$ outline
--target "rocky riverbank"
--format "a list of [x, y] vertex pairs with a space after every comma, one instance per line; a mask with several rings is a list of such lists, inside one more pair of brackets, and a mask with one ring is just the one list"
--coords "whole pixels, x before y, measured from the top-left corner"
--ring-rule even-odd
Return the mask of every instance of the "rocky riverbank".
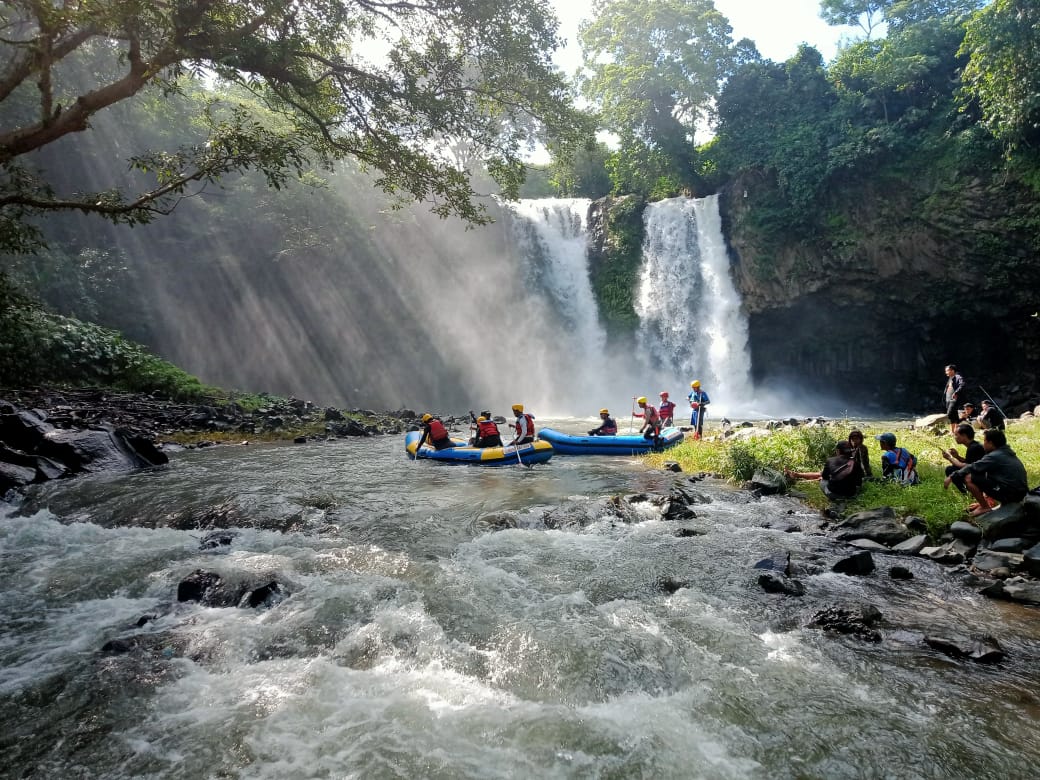
[[[418, 413], [406, 409], [383, 412], [318, 406], [309, 401], [269, 396], [250, 396], [261, 403], [250, 408], [235, 401], [211, 399], [199, 402], [179, 402], [153, 394], [132, 393], [100, 388], [37, 387], [0, 390], [0, 496], [28, 485], [84, 473], [147, 467], [167, 463], [166, 451], [182, 447], [200, 447], [223, 443], [247, 444], [256, 440], [291, 440], [299, 443], [336, 438], [397, 434], [418, 428]], [[441, 417], [450, 428], [468, 424], [469, 420], [447, 416]]]

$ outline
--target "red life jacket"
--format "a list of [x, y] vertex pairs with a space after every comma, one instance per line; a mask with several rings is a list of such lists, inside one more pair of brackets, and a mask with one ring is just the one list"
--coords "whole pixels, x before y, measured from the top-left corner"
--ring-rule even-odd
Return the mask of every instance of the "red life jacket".
[[429, 431], [429, 441], [439, 441], [448, 438], [448, 433], [444, 425], [437, 418], [432, 419], [426, 424]]
[[497, 424], [494, 421], [489, 420], [477, 423], [477, 433], [478, 437], [483, 438], [500, 434]]
[[603, 435], [616, 435], [618, 429], [615, 421], [610, 417], [609, 420], [604, 422], [600, 429], [600, 433]]
[[520, 437], [524, 435], [521, 427], [520, 420], [522, 418], [526, 420], [528, 430], [526, 435], [533, 437], [535, 433], [534, 417], [528, 413], [524, 413], [517, 418], [517, 422], [514, 425], [517, 437]]
[[660, 416], [656, 408], [651, 405], [647, 404], [642, 414], [636, 414], [635, 416], [642, 417], [648, 422], [652, 424], [656, 424], [660, 422]]
[[660, 409], [660, 414], [662, 418], [669, 418], [673, 417], [676, 404], [668, 400], [661, 402]]

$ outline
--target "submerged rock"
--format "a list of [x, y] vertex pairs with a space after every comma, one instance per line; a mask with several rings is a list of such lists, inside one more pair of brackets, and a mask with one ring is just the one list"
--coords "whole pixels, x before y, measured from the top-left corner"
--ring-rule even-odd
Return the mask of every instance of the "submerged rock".
[[882, 639], [880, 632], [873, 628], [883, 618], [880, 610], [870, 605], [864, 605], [857, 608], [832, 607], [815, 614], [807, 625], [810, 628], [818, 628], [828, 632], [851, 635], [868, 642], [878, 642]]
[[868, 574], [874, 571], [875, 567], [872, 555], [869, 551], [863, 551], [854, 554], [837, 562], [832, 568], [833, 572], [849, 575], [863, 575]]
[[924, 641], [927, 645], [946, 655], [956, 658], [962, 658], [974, 661], [978, 663], [994, 663], [1004, 660], [1006, 654], [996, 639], [987, 636], [977, 639], [971, 639], [960, 637], [925, 636]]
[[757, 582], [766, 592], [773, 593], [780, 593], [795, 596], [802, 596], [805, 592], [805, 587], [801, 581], [790, 579], [784, 575], [770, 572], [759, 575]]

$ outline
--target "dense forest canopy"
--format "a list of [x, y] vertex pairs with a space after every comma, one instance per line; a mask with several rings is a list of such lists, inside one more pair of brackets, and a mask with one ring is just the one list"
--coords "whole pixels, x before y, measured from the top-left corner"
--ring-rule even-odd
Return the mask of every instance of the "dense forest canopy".
[[[134, 0], [69, 0], [59, 3], [18, 0], [0, 5], [0, 106], [0, 249], [27, 250], [37, 242], [32, 215], [72, 208], [134, 225], [170, 210], [180, 196], [230, 173], [257, 170], [276, 188], [313, 166], [326, 167], [347, 157], [378, 173], [374, 183], [388, 193], [431, 202], [437, 214], [456, 214], [479, 224], [487, 218], [473, 199], [472, 169], [460, 164], [457, 150], [490, 174], [508, 195], [515, 193], [523, 177], [523, 154], [549, 130], [562, 147], [577, 132], [587, 135], [581, 116], [571, 109], [566, 84], [551, 62], [558, 26], [545, 0], [414, 0], [406, 3], [381, 0], [330, 0], [318, 3], [295, 0], [191, 0], [141, 3]], [[135, 150], [129, 166], [151, 177], [150, 187], [131, 194], [118, 187], [104, 191], [55, 191], [51, 174], [36, 167], [31, 154], [69, 135], [89, 129], [96, 113], [138, 95], [173, 94], [194, 83], [238, 85], [278, 120], [261, 119], [249, 102], [226, 103], [217, 99], [193, 120], [206, 128], [203, 140], [177, 148]]]
[[[550, 63], [557, 30], [546, 2], [418, 2], [246, 3], [193, 0], [179, 3], [5, 3], [0, 38], [0, 231], [5, 275], [58, 310], [115, 327], [149, 344], [163, 344], [150, 311], [154, 267], [172, 262], [191, 274], [241, 274], [282, 292], [302, 274], [337, 280], [345, 256], [374, 266], [386, 259], [369, 239], [373, 222], [395, 219], [385, 212], [358, 217], [357, 205], [374, 185], [395, 198], [433, 201], [438, 212], [480, 222], [490, 216], [472, 196], [498, 188], [506, 195], [589, 197], [634, 195], [623, 207], [637, 211], [645, 201], [685, 194], [751, 192], [725, 225], [750, 311], [839, 277], [862, 287], [879, 278], [876, 266], [945, 259], [949, 278], [935, 284], [933, 315], [947, 317], [980, 288], [977, 269], [985, 269], [985, 307], [1021, 312], [1040, 231], [1040, 9], [1024, 0], [823, 0], [820, 14], [835, 23], [859, 25], [863, 34], [845, 42], [831, 63], [806, 44], [781, 63], [763, 59], [750, 41], [733, 41], [729, 23], [710, 0], [602, 0], [580, 33], [586, 69], [570, 86]], [[365, 301], [386, 293], [400, 272], [387, 264], [362, 291]], [[142, 223], [178, 204], [177, 224], [129, 233], [121, 223]], [[523, 163], [527, 145], [536, 140], [546, 145], [552, 161], [539, 170]], [[633, 284], [634, 264], [612, 282], [613, 289]], [[575, 110], [569, 100], [580, 87], [590, 113]], [[596, 128], [612, 133], [611, 144], [590, 140]], [[422, 354], [422, 328], [414, 328], [412, 350]], [[116, 224], [96, 229], [98, 213]]]

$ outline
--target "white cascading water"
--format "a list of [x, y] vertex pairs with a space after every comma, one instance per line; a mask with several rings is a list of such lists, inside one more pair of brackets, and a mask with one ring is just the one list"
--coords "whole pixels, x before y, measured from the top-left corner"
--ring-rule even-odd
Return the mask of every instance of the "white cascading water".
[[663, 389], [681, 388], [680, 396], [688, 393], [690, 380], [700, 379], [717, 413], [732, 413], [752, 402], [747, 322], [729, 272], [730, 264], [721, 227], [717, 194], [703, 199], [675, 198], [648, 204], [644, 217], [645, 232], [640, 287], [636, 308], [641, 321], [638, 339], [641, 354], [650, 362], [649, 375], [659, 379]]
[[602, 369], [607, 340], [590, 282], [588, 260], [588, 237], [587, 220], [591, 200], [578, 198], [570, 199], [547, 198], [543, 199], [527, 199], [507, 205], [513, 215], [512, 232], [516, 242], [519, 258], [526, 264], [526, 271], [533, 289], [546, 296], [560, 319], [562, 326], [554, 341], [567, 358], [566, 363], [571, 375], [568, 390], [571, 395], [586, 395], [603, 391], [604, 382], [609, 381]]
[[606, 334], [599, 320], [598, 310], [589, 279], [587, 216], [591, 202], [587, 199], [548, 199], [524, 199], [512, 206], [513, 212], [522, 219], [514, 222], [514, 234], [527, 257], [537, 259], [534, 272], [542, 288], [552, 297], [561, 316], [572, 326], [574, 338], [595, 354], [601, 354], [606, 344]]

